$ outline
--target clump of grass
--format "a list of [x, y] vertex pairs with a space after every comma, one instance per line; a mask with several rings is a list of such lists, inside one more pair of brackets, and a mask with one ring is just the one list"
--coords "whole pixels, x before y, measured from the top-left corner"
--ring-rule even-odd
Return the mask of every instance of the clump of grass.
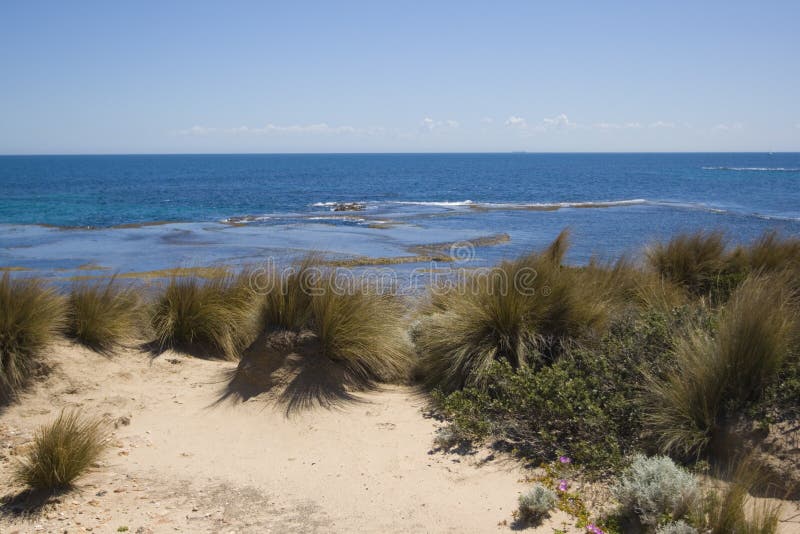
[[63, 299], [53, 290], [44, 286], [40, 281], [33, 279], [12, 280], [7, 272], [0, 279], [0, 402], [6, 402], [11, 399], [35, 372], [39, 368], [41, 351], [53, 338], [63, 325]]
[[418, 327], [415, 340], [420, 357], [420, 373], [428, 386], [440, 388], [445, 391], [453, 391], [466, 386], [485, 386], [488, 368], [495, 360], [507, 360], [513, 367], [525, 366], [541, 343], [540, 335], [533, 329], [534, 299], [513, 288], [507, 288], [506, 281], [522, 271], [523, 265], [519, 262], [505, 262], [496, 268], [495, 275], [488, 280], [471, 279], [469, 283], [436, 299], [436, 305], [442, 310], [424, 318]]
[[757, 501], [751, 497], [751, 492], [763, 485], [762, 472], [750, 457], [737, 462], [729, 476], [730, 482], [719, 488], [712, 488], [707, 494], [705, 500], [695, 513], [695, 523], [701, 526], [701, 531], [716, 534], [742, 533], [747, 534], [773, 534], [777, 532], [780, 515], [780, 503], [764, 499]]
[[708, 294], [722, 282], [721, 278], [728, 260], [726, 240], [721, 232], [701, 232], [690, 234], [681, 234], [674, 237], [667, 243], [658, 243], [652, 246], [646, 253], [650, 264], [656, 272], [665, 278], [683, 287], [693, 294], [697, 295]]
[[768, 384], [775, 376], [789, 354], [797, 324], [795, 297], [783, 277], [752, 276], [743, 282], [720, 313], [715, 337], [699, 327], [676, 339], [674, 354], [676, 365], [674, 372], [664, 378], [648, 377], [649, 415], [647, 421], [653, 434], [664, 451], [685, 455], [699, 455], [711, 445], [722, 446], [725, 442], [728, 418], [745, 405], [759, 398]]
[[564, 343], [602, 325], [607, 317], [605, 303], [590, 291], [590, 286], [578, 283], [576, 272], [560, 265], [567, 246], [567, 233], [563, 232], [545, 251], [502, 263], [490, 270], [474, 272], [458, 285], [442, 292], [436, 287], [427, 310], [415, 332], [415, 341], [421, 359], [419, 373], [429, 387], [438, 387], [447, 393], [467, 386], [486, 387], [487, 372], [494, 361], [505, 360], [514, 368], [523, 367], [558, 349]]
[[317, 254], [312, 253], [303, 258], [290, 271], [282, 273], [275, 268], [271, 268], [257, 272], [258, 276], [254, 279], [259, 294], [263, 295], [262, 306], [262, 316], [265, 328], [280, 328], [297, 331], [306, 327], [311, 317], [311, 296], [316, 285], [320, 282], [322, 274], [320, 267], [321, 257]]
[[783, 238], [776, 231], [767, 231], [748, 247], [738, 247], [732, 255], [731, 262], [738, 263], [741, 267], [757, 272], [775, 272], [790, 269], [797, 269], [800, 265], [800, 239], [792, 237]]
[[256, 294], [250, 286], [250, 272], [245, 272], [237, 276], [221, 269], [215, 276], [202, 280], [193, 276], [173, 276], [154, 306], [151, 322], [155, 335], [162, 348], [170, 346], [191, 350], [199, 349], [217, 351], [225, 358], [236, 359], [242, 350], [251, 343], [257, 333], [258, 319]]
[[536, 484], [531, 490], [519, 496], [518, 516], [521, 522], [529, 524], [536, 524], [542, 521], [556, 506], [556, 496], [554, 492], [540, 484]]
[[72, 287], [67, 303], [67, 335], [94, 350], [101, 352], [109, 352], [117, 345], [134, 336], [141, 325], [140, 302], [137, 292], [129, 287], [119, 287], [113, 279], [104, 284], [78, 283]]
[[349, 278], [338, 277], [335, 271], [325, 276], [312, 293], [310, 308], [311, 313], [310, 328], [316, 334], [324, 355], [333, 360], [342, 362], [358, 376], [364, 379], [377, 379], [383, 381], [395, 381], [407, 378], [411, 360], [411, 346], [401, 321], [406, 309], [395, 296], [363, 282], [354, 282]]
[[15, 481], [35, 490], [52, 491], [69, 488], [77, 478], [86, 473], [97, 460], [106, 446], [106, 435], [103, 420], [84, 417], [77, 411], [61, 412], [55, 421], [38, 429], [35, 435], [32, 447], [17, 466], [14, 475]]
[[697, 481], [690, 473], [675, 464], [670, 458], [662, 456], [648, 458], [638, 453], [613, 489], [615, 497], [619, 500], [623, 515], [637, 519], [644, 526], [654, 528], [661, 522], [681, 519], [691, 508], [700, 495]]

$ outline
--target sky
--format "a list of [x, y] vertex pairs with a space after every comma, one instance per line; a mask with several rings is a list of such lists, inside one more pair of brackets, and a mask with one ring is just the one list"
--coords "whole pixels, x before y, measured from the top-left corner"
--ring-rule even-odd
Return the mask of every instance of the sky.
[[321, 152], [688, 151], [800, 151], [800, 1], [790, 1], [508, 1], [399, 1], [336, 2], [78, 1], [3, 0], [0, 4], [0, 154]]

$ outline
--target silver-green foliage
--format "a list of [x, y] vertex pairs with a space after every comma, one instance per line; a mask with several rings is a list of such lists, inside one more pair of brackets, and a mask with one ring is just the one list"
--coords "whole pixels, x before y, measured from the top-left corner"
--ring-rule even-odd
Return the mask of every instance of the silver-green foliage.
[[698, 484], [694, 476], [665, 456], [647, 457], [637, 453], [631, 465], [624, 473], [613, 489], [615, 497], [619, 500], [624, 515], [636, 516], [643, 525], [655, 526], [666, 519], [677, 519], [686, 514], [692, 504], [699, 496]]
[[529, 522], [535, 522], [540, 520], [546, 516], [555, 506], [556, 502], [556, 496], [554, 492], [540, 484], [536, 484], [531, 490], [519, 496], [519, 515], [521, 520]]

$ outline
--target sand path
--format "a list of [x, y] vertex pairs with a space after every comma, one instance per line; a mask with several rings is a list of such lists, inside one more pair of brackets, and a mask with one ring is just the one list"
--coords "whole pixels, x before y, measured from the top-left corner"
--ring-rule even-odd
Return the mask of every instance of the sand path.
[[[408, 387], [390, 387], [354, 396], [331, 396], [324, 407], [281, 403], [267, 393], [219, 402], [235, 363], [210, 361], [168, 353], [152, 360], [147, 354], [130, 350], [108, 358], [64, 342], [53, 349], [55, 366], [50, 375], [0, 416], [0, 480], [5, 486], [12, 464], [37, 425], [51, 420], [62, 407], [80, 406], [88, 413], [104, 415], [117, 422], [110, 447], [97, 471], [80, 480], [78, 490], [54, 499], [33, 516], [18, 517], [10, 506], [0, 518], [0, 532], [257, 532], [494, 532], [511, 530], [517, 496], [527, 485], [521, 480], [527, 473], [517, 463], [484, 450], [468, 455], [448, 454], [431, 450], [437, 422], [423, 415], [425, 400]], [[532, 531], [551, 532], [575, 523], [559, 511], [543, 526]], [[13, 494], [19, 488], [8, 487], [4, 494]]]

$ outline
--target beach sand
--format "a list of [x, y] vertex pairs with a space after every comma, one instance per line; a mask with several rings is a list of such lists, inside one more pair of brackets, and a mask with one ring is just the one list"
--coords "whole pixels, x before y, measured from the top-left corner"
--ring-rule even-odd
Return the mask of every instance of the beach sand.
[[[304, 406], [291, 410], [268, 394], [219, 402], [236, 363], [197, 359], [169, 352], [153, 359], [146, 353], [128, 349], [109, 358], [62, 341], [51, 351], [54, 367], [48, 376], [0, 415], [0, 478], [9, 496], [22, 489], [5, 486], [12, 466], [37, 426], [53, 419], [63, 407], [81, 407], [85, 413], [103, 415], [116, 423], [110, 446], [97, 470], [80, 480], [77, 489], [45, 505], [38, 514], [27, 517], [16, 516], [12, 505], [6, 505], [0, 520], [0, 532], [114, 532], [127, 526], [129, 532], [487, 532], [510, 531], [518, 494], [528, 486], [523, 480], [528, 472], [514, 461], [485, 449], [462, 455], [431, 450], [437, 422], [424, 415], [425, 400], [409, 387], [393, 386], [344, 398], [330, 399], [326, 406]], [[558, 511], [537, 531], [548, 532], [574, 524], [573, 519]]]
[[[508, 456], [484, 448], [461, 454], [434, 450], [433, 437], [440, 423], [425, 415], [426, 399], [411, 387], [391, 386], [353, 395], [341, 390], [327, 395], [305, 387], [293, 390], [280, 386], [271, 391], [237, 391], [237, 395], [226, 395], [237, 363], [199, 359], [169, 351], [157, 357], [129, 348], [109, 358], [62, 340], [51, 349], [50, 374], [0, 414], [0, 479], [7, 501], [0, 514], [0, 532], [129, 532], [138, 533], [183, 532], [450, 532], [468, 533], [516, 531], [513, 514], [519, 494], [531, 485], [525, 479], [533, 473]], [[111, 446], [96, 469], [78, 482], [76, 490], [51, 498], [34, 514], [20, 515], [22, 505], [12, 499], [22, 488], [6, 484], [13, 465], [31, 439], [36, 427], [53, 419], [61, 409], [73, 407], [108, 418], [112, 429]], [[575, 519], [557, 510], [544, 523], [525, 532], [586, 532], [575, 527]], [[800, 532], [797, 504], [785, 503], [781, 532]], [[582, 496], [595, 505], [602, 505], [602, 493]]]

